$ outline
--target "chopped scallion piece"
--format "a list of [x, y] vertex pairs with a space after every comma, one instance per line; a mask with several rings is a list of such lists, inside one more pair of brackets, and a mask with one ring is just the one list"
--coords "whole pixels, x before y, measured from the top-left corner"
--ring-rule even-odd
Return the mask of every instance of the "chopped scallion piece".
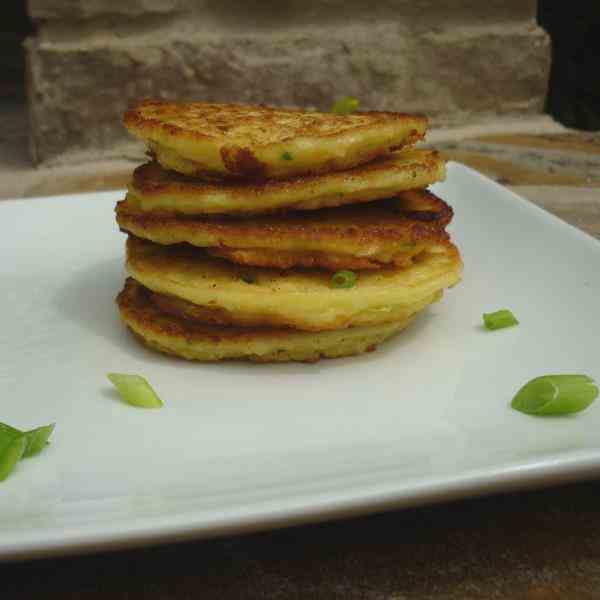
[[0, 481], [4, 481], [12, 471], [17, 463], [24, 454], [27, 444], [26, 435], [8, 426], [3, 426], [0, 430]]
[[335, 272], [331, 278], [331, 286], [334, 288], [349, 288], [353, 287], [356, 283], [358, 277], [356, 273], [352, 271], [348, 270], [342, 270]]
[[256, 283], [256, 278], [253, 274], [249, 273], [246, 273], [241, 276], [242, 281], [243, 281], [248, 284], [252, 284]]
[[54, 429], [54, 424], [37, 428], [26, 432], [21, 431], [4, 423], [0, 423], [0, 481], [3, 481], [10, 473], [18, 461], [22, 458], [28, 457], [38, 453], [47, 445], [48, 440]]
[[492, 313], [483, 313], [483, 318], [484, 324], [487, 330], [495, 330], [517, 325], [520, 323], [509, 309], [503, 309]]
[[38, 453], [48, 444], [48, 439], [54, 430], [55, 426], [54, 424], [44, 426], [28, 431], [22, 431], [3, 423], [0, 423], [0, 436], [17, 436], [23, 434], [26, 438], [26, 448], [23, 457], [28, 457]]
[[286, 151], [282, 153], [281, 157], [283, 160], [290, 161], [294, 158], [293, 157], [291, 153], [287, 151]]
[[597, 398], [599, 392], [597, 386], [589, 376], [583, 375], [548, 375], [536, 378], [530, 381], [521, 388], [513, 399], [511, 404], [512, 408], [531, 415], [561, 415], [574, 413], [584, 410]]
[[14, 437], [23, 434], [26, 438], [26, 448], [23, 457], [28, 457], [38, 453], [48, 444], [48, 440], [55, 428], [55, 424], [44, 426], [28, 431], [22, 431], [3, 423], [0, 423], [0, 436], [12, 436]]
[[51, 425], [44, 426], [25, 432], [24, 433], [27, 440], [27, 446], [23, 455], [23, 457], [27, 457], [32, 456], [40, 452], [48, 443], [48, 441], [55, 428], [55, 424], [49, 424]]
[[163, 406], [163, 403], [144, 377], [136, 375], [117, 373], [109, 373], [107, 377], [117, 389], [125, 401], [132, 405], [145, 408], [159, 408]]
[[350, 114], [357, 111], [359, 106], [359, 102], [356, 98], [350, 97], [345, 97], [337, 100], [333, 105], [331, 111], [332, 112], [339, 115], [345, 115]]
[[7, 438], [5, 437], [11, 436], [13, 437], [23, 433], [23, 432], [11, 426], [4, 423], [0, 423], [0, 439]]

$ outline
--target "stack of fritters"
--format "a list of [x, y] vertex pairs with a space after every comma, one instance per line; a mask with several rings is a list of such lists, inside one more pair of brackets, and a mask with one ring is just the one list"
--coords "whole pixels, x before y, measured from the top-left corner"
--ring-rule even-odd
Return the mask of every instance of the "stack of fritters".
[[210, 360], [245, 358], [256, 361], [307, 361], [363, 353], [407, 326], [418, 312], [441, 297], [443, 289], [458, 283], [463, 263], [444, 229], [453, 215], [449, 206], [424, 188], [445, 176], [444, 162], [435, 152], [410, 148], [426, 134], [426, 117], [396, 113], [360, 113], [341, 115], [253, 106], [145, 101], [125, 113], [127, 130], [147, 143], [152, 161], [136, 169], [126, 199], [118, 203], [116, 211], [120, 228], [129, 234], [126, 265], [130, 276], [117, 300], [123, 320], [148, 346], [189, 359]]

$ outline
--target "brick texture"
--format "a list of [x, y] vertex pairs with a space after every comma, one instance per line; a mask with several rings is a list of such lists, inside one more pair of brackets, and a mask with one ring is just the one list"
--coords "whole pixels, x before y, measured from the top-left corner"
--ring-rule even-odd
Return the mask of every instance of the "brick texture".
[[[32, 127], [32, 150], [37, 162], [71, 161], [74, 154], [109, 157], [123, 154], [127, 137], [119, 119], [128, 104], [141, 97], [155, 97], [267, 103], [328, 109], [336, 96], [355, 95], [365, 109], [420, 111], [428, 113], [436, 123], [465, 122], [487, 115], [541, 112], [545, 96], [550, 56], [547, 36], [532, 22], [533, 2], [489, 2], [489, 10], [467, 0], [455, 2], [466, 14], [435, 12], [431, 1], [385, 2], [372, 10], [350, 2], [351, 11], [339, 14], [337, 1], [314, 3], [316, 11], [296, 16], [294, 1], [282, 8], [285, 15], [260, 8], [252, 21], [243, 21], [240, 12], [228, 13], [225, 8], [239, 3], [223, 2], [211, 10], [196, 2], [193, 9], [180, 0], [164, 3], [147, 0], [116, 4], [97, 0], [70, 0], [77, 25], [71, 28], [58, 0], [31, 0], [30, 9], [38, 19], [46, 18], [37, 36], [27, 41], [29, 99]], [[160, 5], [161, 10], [170, 5], [172, 10], [163, 16], [150, 12]], [[112, 10], [126, 10], [128, 16], [109, 15], [108, 3]], [[519, 8], [506, 15], [507, 8], [518, 4]]]
[[36, 20], [70, 20], [87, 19], [107, 15], [124, 15], [132, 17], [153, 13], [167, 13], [178, 9], [179, 0], [128, 0], [119, 2], [114, 0], [29, 0], [28, 9], [30, 16]]

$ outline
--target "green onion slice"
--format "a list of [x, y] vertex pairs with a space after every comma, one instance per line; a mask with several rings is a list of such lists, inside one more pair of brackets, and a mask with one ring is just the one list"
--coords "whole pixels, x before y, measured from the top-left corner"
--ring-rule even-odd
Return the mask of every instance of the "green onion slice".
[[352, 271], [348, 270], [342, 270], [335, 272], [331, 278], [331, 286], [334, 288], [349, 288], [353, 287], [356, 283], [358, 277], [356, 273]]
[[109, 373], [107, 377], [117, 389], [125, 401], [132, 405], [145, 408], [159, 408], [163, 406], [163, 403], [144, 377], [137, 375], [117, 373]]
[[359, 102], [356, 98], [350, 97], [345, 97], [337, 100], [333, 105], [330, 112], [340, 115], [345, 115], [350, 114], [357, 111], [359, 106]]
[[40, 452], [48, 443], [48, 441], [55, 428], [55, 424], [49, 424], [51, 425], [43, 426], [23, 433], [27, 440], [27, 445], [23, 457], [30, 457]]
[[26, 448], [22, 458], [33, 456], [38, 453], [49, 443], [48, 441], [55, 428], [55, 424], [44, 426], [28, 431], [22, 431], [3, 423], [0, 423], [0, 436], [11, 436], [15, 437], [23, 434], [26, 439]]
[[517, 325], [520, 323], [509, 309], [503, 309], [492, 313], [483, 313], [483, 318], [484, 324], [487, 330], [494, 330]]
[[55, 425], [53, 424], [41, 427], [25, 432], [19, 430], [4, 423], [0, 423], [0, 481], [4, 481], [14, 468], [17, 462], [22, 458], [28, 457], [38, 453], [47, 445], [48, 440], [54, 429]]
[[0, 430], [0, 481], [4, 481], [12, 471], [17, 463], [24, 454], [27, 444], [26, 435], [8, 426], [3, 426]]
[[10, 437], [14, 437], [19, 435], [25, 433], [11, 426], [4, 423], [0, 423], [0, 440]]
[[511, 404], [512, 408], [531, 415], [562, 415], [574, 413], [584, 410], [597, 398], [599, 391], [597, 386], [589, 376], [583, 375], [548, 375], [533, 379], [527, 383], [518, 391]]
[[290, 161], [294, 158], [293, 157], [291, 153], [287, 151], [284, 151], [281, 156], [283, 160]]

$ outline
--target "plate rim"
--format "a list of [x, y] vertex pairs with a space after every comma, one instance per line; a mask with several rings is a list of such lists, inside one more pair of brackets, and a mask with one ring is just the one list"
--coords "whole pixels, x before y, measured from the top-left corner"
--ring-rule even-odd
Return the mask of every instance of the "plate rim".
[[[167, 518], [163, 516], [141, 518], [142, 523], [123, 526], [122, 522], [99, 531], [96, 525], [86, 525], [92, 532], [82, 532], [82, 527], [64, 531], [48, 528], [45, 541], [41, 543], [33, 539], [0, 545], [0, 562], [20, 561], [121, 550], [157, 545], [168, 542], [177, 543], [210, 539], [232, 535], [243, 535], [273, 529], [279, 529], [332, 520], [342, 520], [396, 510], [427, 506], [439, 503], [488, 496], [493, 494], [537, 489], [584, 480], [600, 474], [600, 451], [586, 450], [547, 456], [536, 464], [515, 464], [494, 469], [484, 468], [472, 469], [457, 476], [440, 476], [425, 483], [403, 490], [394, 485], [386, 484], [387, 490], [360, 494], [343, 492], [334, 497], [328, 490], [319, 493], [331, 497], [295, 507], [287, 500], [284, 509], [263, 509], [264, 501], [254, 505], [237, 507], [231, 515], [207, 522], [192, 511], [179, 515], [177, 523], [166, 523]], [[35, 538], [30, 532], [27, 538]]]
[[[600, 476], [600, 450], [559, 452], [531, 462], [498, 463], [496, 467], [470, 468], [450, 475], [433, 477], [403, 489], [401, 480], [396, 484], [383, 483], [383, 490], [364, 489], [359, 493], [351, 489], [333, 492], [323, 487], [313, 493], [313, 500], [296, 506], [288, 494], [282, 508], [268, 508], [268, 501], [263, 500], [246, 505], [242, 503], [224, 517], [207, 521], [203, 514], [204, 509], [183, 511], [174, 518], [170, 515], [144, 516], [126, 526], [119, 520], [116, 525], [102, 527], [92, 520], [84, 526], [79, 525], [69, 528], [45, 527], [19, 535], [18, 531], [11, 532], [8, 543], [0, 541], [0, 562], [29, 560], [127, 549], [170, 542], [179, 542], [242, 534], [337, 519], [345, 519], [377, 513], [504, 492], [546, 487]], [[600, 249], [599, 240], [476, 170], [459, 162], [448, 161], [448, 178], [454, 168], [492, 187], [540, 218], [558, 225], [575, 239]], [[7, 207], [19, 201], [31, 206], [31, 202], [55, 199], [67, 200], [99, 195], [109, 198], [124, 191], [115, 190], [24, 198], [6, 199]], [[2, 199], [0, 209], [6, 203]]]

